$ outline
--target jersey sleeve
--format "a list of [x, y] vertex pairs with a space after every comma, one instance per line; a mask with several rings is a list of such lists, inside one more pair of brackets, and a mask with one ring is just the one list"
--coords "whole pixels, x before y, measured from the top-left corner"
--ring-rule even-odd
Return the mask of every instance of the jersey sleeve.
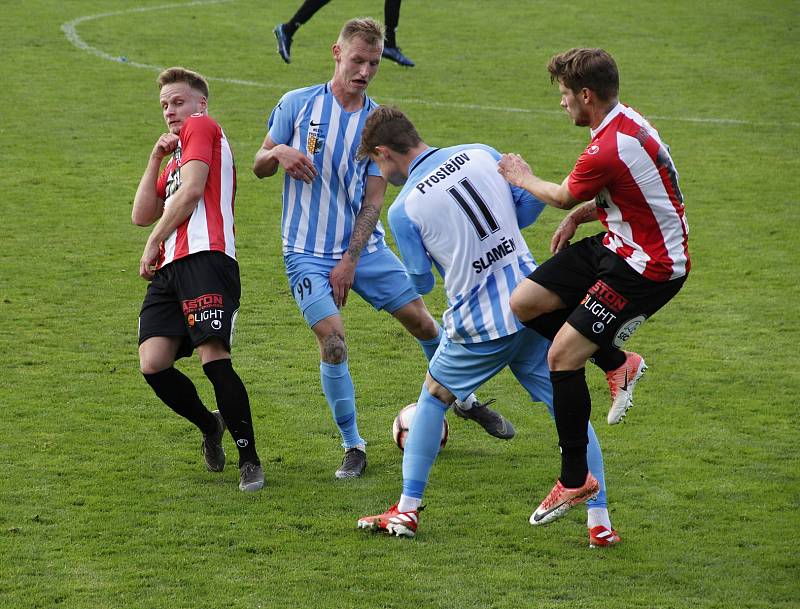
[[606, 146], [601, 148], [592, 143], [580, 156], [568, 177], [567, 187], [574, 198], [580, 201], [587, 201], [593, 198], [614, 179], [613, 152]]
[[396, 201], [389, 209], [388, 217], [391, 230], [405, 266], [419, 293], [419, 289], [429, 285], [429, 292], [435, 282], [432, 272], [432, 264], [424, 245], [418, 227], [408, 216], [401, 201]]
[[511, 186], [512, 195], [515, 205], [518, 227], [524, 228], [532, 224], [536, 221], [546, 205], [542, 201], [524, 189], [515, 186]]
[[268, 120], [268, 134], [271, 140], [276, 144], [289, 144], [293, 136], [296, 111], [296, 102], [295, 97], [291, 92], [284, 95], [272, 111]]
[[191, 160], [200, 160], [211, 167], [215, 140], [218, 135], [219, 128], [216, 122], [208, 116], [200, 115], [193, 115], [185, 121], [180, 133], [181, 149], [181, 163], [184, 164]]

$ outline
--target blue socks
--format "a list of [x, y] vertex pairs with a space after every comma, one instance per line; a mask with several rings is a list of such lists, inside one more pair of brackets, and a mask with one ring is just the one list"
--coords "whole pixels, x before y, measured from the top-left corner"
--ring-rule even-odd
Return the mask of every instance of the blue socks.
[[416, 413], [408, 436], [406, 440], [403, 459], [403, 489], [402, 494], [408, 497], [421, 499], [428, 481], [430, 471], [440, 449], [441, 436], [444, 417], [449, 406], [432, 396], [424, 385], [417, 402]]
[[443, 332], [442, 328], [437, 322], [438, 334], [434, 339], [424, 340], [417, 339], [425, 355], [427, 361], [430, 361], [433, 355], [436, 351], [441, 340]]
[[343, 447], [349, 448], [365, 444], [364, 440], [360, 437], [357, 426], [354, 389], [347, 362], [332, 364], [320, 361], [321, 384], [335, 421], [340, 431], [343, 441]]

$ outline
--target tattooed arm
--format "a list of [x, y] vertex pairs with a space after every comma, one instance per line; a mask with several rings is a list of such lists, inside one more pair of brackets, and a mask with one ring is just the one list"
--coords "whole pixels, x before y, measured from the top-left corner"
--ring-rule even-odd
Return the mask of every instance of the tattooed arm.
[[363, 249], [374, 230], [379, 219], [386, 188], [386, 181], [380, 176], [367, 176], [364, 200], [356, 217], [348, 248], [340, 261], [331, 272], [330, 277], [334, 300], [338, 307], [342, 307], [346, 304], [348, 293], [353, 283], [356, 265]]

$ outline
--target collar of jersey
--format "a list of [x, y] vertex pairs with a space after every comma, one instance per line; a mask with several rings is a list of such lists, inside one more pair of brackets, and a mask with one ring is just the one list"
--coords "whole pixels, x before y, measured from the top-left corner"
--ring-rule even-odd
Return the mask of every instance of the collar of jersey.
[[622, 103], [618, 102], [618, 103], [608, 114], [597, 128], [590, 130], [592, 139], [596, 137], [617, 115], [624, 111], [625, 107]]
[[413, 172], [416, 167], [420, 164], [427, 158], [434, 153], [440, 149], [436, 148], [428, 148], [415, 158], [411, 163], [409, 167], [409, 175]]

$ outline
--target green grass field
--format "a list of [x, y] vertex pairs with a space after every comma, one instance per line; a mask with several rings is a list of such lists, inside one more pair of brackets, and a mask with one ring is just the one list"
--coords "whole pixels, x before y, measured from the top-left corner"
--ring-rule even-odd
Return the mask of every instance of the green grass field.
[[[411, 542], [356, 531], [356, 517], [386, 508], [400, 491], [401, 454], [391, 442], [391, 420], [402, 406], [416, 399], [426, 366], [421, 351], [395, 321], [353, 297], [344, 311], [363, 435], [370, 441], [368, 474], [345, 485], [332, 478], [342, 452], [319, 385], [317, 349], [288, 292], [280, 253], [280, 179], [258, 181], [249, 170], [270, 110], [284, 91], [330, 78], [330, 45], [345, 19], [369, 13], [382, 19], [382, 2], [335, 0], [297, 33], [290, 67], [277, 58], [271, 28], [292, 14], [301, 1], [238, 1], [165, 5], [163, 0], [35, 0], [3, 4], [0, 71], [2, 246], [0, 253], [0, 379], [0, 605], [3, 609], [200, 608], [418, 608], [787, 609], [798, 606], [800, 478], [798, 474], [798, 221], [798, 5], [793, 1], [627, 2], [404, 2], [398, 40], [417, 68], [383, 64], [370, 93], [407, 111], [427, 142], [438, 146], [477, 141], [523, 154], [543, 177], [560, 181], [588, 139], [587, 131], [570, 126], [543, 66], [553, 53], [575, 46], [604, 46], [617, 57], [622, 79], [621, 99], [650, 117], [672, 149], [687, 203], [694, 271], [679, 297], [638, 332], [632, 344], [651, 365], [626, 425], [606, 426], [606, 390], [599, 370], [588, 372], [595, 403], [593, 418], [604, 449], [612, 518], [624, 541], [610, 551], [588, 550], [583, 508], [548, 527], [532, 528], [526, 520], [559, 471], [555, 429], [541, 404], [531, 404], [508, 372], [482, 388], [519, 429], [514, 441], [503, 444], [451, 415], [451, 439], [434, 468], [418, 537]], [[131, 201], [152, 145], [163, 129], [155, 84], [157, 66], [189, 66], [211, 77], [210, 110], [226, 129], [238, 160], [237, 239], [244, 288], [234, 359], [250, 393], [268, 487], [254, 496], [238, 492], [236, 467], [214, 476], [203, 468], [198, 433], [159, 402], [138, 373], [136, 321], [145, 285], [136, 272], [147, 231], [130, 225]], [[525, 233], [532, 250], [542, 260], [561, 212], [549, 210]], [[214, 396], [195, 359], [182, 361], [209, 405]], [[438, 287], [428, 306], [439, 315], [444, 303]]]

